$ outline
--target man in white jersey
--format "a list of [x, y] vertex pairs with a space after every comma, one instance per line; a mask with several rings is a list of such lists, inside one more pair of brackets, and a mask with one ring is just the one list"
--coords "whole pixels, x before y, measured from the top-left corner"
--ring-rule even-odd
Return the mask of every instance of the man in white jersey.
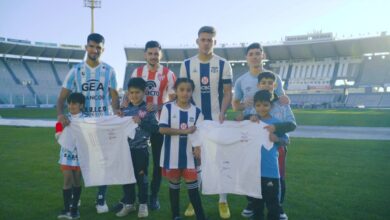
[[[116, 77], [114, 69], [106, 63], [100, 61], [100, 57], [104, 50], [104, 38], [101, 34], [93, 33], [87, 37], [87, 44], [85, 47], [87, 54], [87, 60], [74, 66], [67, 75], [63, 83], [62, 88], [57, 101], [57, 119], [65, 126], [69, 124], [69, 119], [65, 116], [63, 111], [64, 107], [64, 102], [71, 92], [81, 92], [86, 98], [85, 109], [85, 113], [92, 117], [99, 117], [105, 115], [109, 115], [118, 111], [119, 107], [119, 99], [118, 97]], [[100, 186], [98, 191], [96, 208], [98, 213], [103, 213], [108, 212], [108, 207], [105, 201], [105, 197], [107, 186]]]
[[[194, 80], [195, 85], [195, 89], [192, 96], [195, 105], [201, 108], [205, 120], [218, 120], [222, 123], [225, 119], [225, 114], [227, 109], [231, 102], [232, 96], [232, 69], [229, 62], [226, 60], [213, 53], [213, 49], [216, 44], [216, 31], [214, 27], [209, 26], [205, 26], [200, 28], [196, 42], [198, 46], [198, 54], [184, 61], [181, 66], [180, 75], [182, 77], [186, 77]], [[230, 218], [230, 211], [227, 202], [227, 194], [220, 194], [219, 205], [219, 211], [221, 218], [225, 219]]]
[[[162, 52], [160, 43], [156, 41], [148, 41], [145, 46], [144, 53], [144, 57], [147, 63], [146, 65], [139, 66], [132, 72], [131, 77], [139, 77], [144, 79], [147, 83], [146, 94], [146, 102], [148, 111], [154, 111], [158, 112], [158, 119], [163, 105], [163, 104], [174, 99], [174, 90], [173, 88], [176, 80], [176, 76], [169, 68], [159, 64], [162, 57]], [[151, 189], [151, 194], [149, 200], [149, 206], [151, 210], [156, 210], [160, 209], [160, 204], [158, 198], [158, 194], [161, 183], [161, 177], [160, 158], [163, 141], [163, 135], [158, 132], [151, 134], [150, 139], [153, 158], [153, 176], [150, 187]], [[125, 99], [123, 105], [127, 105], [126, 101]]]

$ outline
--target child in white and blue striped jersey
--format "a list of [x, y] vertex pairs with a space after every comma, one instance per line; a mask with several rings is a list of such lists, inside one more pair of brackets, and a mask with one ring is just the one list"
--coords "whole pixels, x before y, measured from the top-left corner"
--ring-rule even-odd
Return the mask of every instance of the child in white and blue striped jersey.
[[[64, 177], [63, 190], [63, 196], [64, 208], [58, 216], [58, 218], [73, 219], [79, 218], [80, 216], [78, 209], [78, 205], [81, 193], [81, 174], [80, 165], [78, 160], [78, 156], [76, 147], [71, 151], [61, 146], [59, 162]], [[69, 112], [67, 117], [71, 120], [75, 118], [82, 118], [87, 116], [81, 111], [84, 109], [85, 99], [84, 95], [80, 93], [71, 93], [67, 99], [68, 107]], [[63, 130], [63, 125], [59, 122], [57, 122], [55, 127], [56, 131], [56, 139], [58, 139], [61, 134]]]
[[191, 79], [185, 78], [178, 78], [174, 87], [176, 95], [176, 100], [168, 103], [164, 105], [161, 113], [159, 125], [160, 127], [160, 133], [164, 134], [164, 142], [161, 155], [160, 164], [163, 174], [169, 181], [169, 192], [172, 215], [172, 219], [176, 220], [180, 219], [179, 203], [180, 185], [181, 177], [185, 180], [188, 190], [189, 198], [194, 208], [197, 220], [206, 220], [201, 201], [200, 195], [198, 190], [197, 173], [195, 165], [195, 158], [200, 158], [200, 146], [192, 146], [192, 142], [188, 139], [188, 135], [193, 133], [196, 129], [196, 123], [204, 119], [201, 110], [190, 102], [195, 85]]

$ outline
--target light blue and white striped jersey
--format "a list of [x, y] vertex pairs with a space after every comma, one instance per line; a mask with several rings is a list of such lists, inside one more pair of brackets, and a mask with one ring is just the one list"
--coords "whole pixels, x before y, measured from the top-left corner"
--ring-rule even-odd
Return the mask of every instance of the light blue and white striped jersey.
[[108, 115], [112, 114], [110, 95], [110, 89], [116, 89], [117, 87], [116, 75], [114, 69], [110, 66], [103, 62], [94, 68], [92, 68], [85, 62], [83, 62], [74, 66], [67, 75], [63, 83], [62, 87], [72, 91], [73, 92], [79, 92], [83, 94], [86, 98], [85, 108], [85, 112], [92, 117], [99, 117], [104, 115]]
[[[164, 142], [163, 147], [161, 153], [160, 162], [160, 166], [167, 169], [176, 169], [195, 168], [195, 162], [192, 151], [192, 147], [193, 147], [188, 138], [188, 135], [164, 135]], [[160, 118], [159, 125], [161, 127], [168, 127], [176, 129], [186, 129], [189, 127], [196, 125], [196, 123], [203, 120], [203, 116], [201, 110], [197, 107], [191, 104], [190, 108], [186, 109], [183, 109], [178, 106], [175, 101], [167, 103], [163, 106]]]
[[213, 54], [212, 58], [207, 62], [203, 62], [199, 60], [198, 55], [185, 60], [184, 61], [181, 66], [180, 77], [184, 77], [189, 78], [193, 80], [195, 84], [195, 89], [192, 95], [193, 100], [196, 106], [200, 107], [204, 116], [205, 120], [218, 120], [218, 116], [221, 109], [221, 105], [223, 97], [223, 84], [232, 84], [232, 69], [229, 62], [222, 58], [217, 55]]
[[[249, 71], [238, 78], [235, 83], [234, 90], [234, 96], [233, 100], [238, 100], [242, 102], [244, 102], [249, 99], [253, 99], [255, 93], [260, 90], [257, 88], [258, 82], [258, 78], [257, 76], [253, 76]], [[279, 75], [278, 75], [274, 73], [274, 74], [276, 78], [276, 82], [275, 93], [279, 96], [285, 95], [285, 91], [283, 89], [282, 82]], [[248, 108], [243, 111], [244, 112], [244, 116], [249, 114], [251, 108]], [[263, 72], [265, 71], [269, 71], [267, 70], [263, 70]]]

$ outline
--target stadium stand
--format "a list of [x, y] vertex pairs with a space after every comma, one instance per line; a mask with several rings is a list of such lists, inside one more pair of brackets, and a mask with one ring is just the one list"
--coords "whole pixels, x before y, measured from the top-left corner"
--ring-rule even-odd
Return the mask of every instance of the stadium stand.
[[[383, 33], [378, 36], [336, 40], [331, 33], [316, 33], [312, 34], [286, 37], [284, 42], [273, 45], [262, 45], [267, 56], [265, 67], [275, 72], [281, 77], [286, 93], [290, 96], [292, 105], [296, 107], [308, 107], [312, 108], [321, 107], [357, 107], [390, 108], [390, 35]], [[84, 58], [85, 52], [81, 46], [47, 43], [5, 38], [1, 38], [0, 45], [0, 104], [28, 105], [55, 104], [59, 89], [67, 73], [74, 64], [79, 62]], [[246, 43], [230, 47], [223, 45], [215, 49], [215, 53], [229, 60], [232, 65], [234, 82], [240, 76], [248, 71], [245, 59]], [[180, 72], [180, 65], [183, 60], [193, 56], [197, 53], [197, 48], [165, 48], [163, 52], [162, 64], [166, 65], [178, 76]], [[126, 47], [124, 49], [127, 60], [124, 83], [125, 89], [131, 72], [137, 67], [145, 64], [144, 57], [144, 49], [140, 47]]]
[[[280, 75], [284, 85], [284, 89], [291, 98], [292, 105], [296, 107], [361, 107], [386, 108], [390, 107], [390, 35], [383, 33], [377, 36], [337, 40], [332, 33], [314, 33], [312, 34], [286, 37], [284, 42], [274, 45], [263, 45], [267, 60], [265, 67]], [[234, 81], [248, 70], [245, 61], [245, 55], [246, 43], [239, 46], [229, 47], [225, 45], [215, 48], [214, 52], [230, 61], [232, 65]], [[177, 63], [196, 54], [197, 48], [168, 48], [164, 50], [164, 63]], [[131, 69], [135, 62], [143, 62], [143, 48], [130, 47], [125, 49], [128, 63], [126, 72]]]
[[0, 59], [0, 103], [8, 105], [23, 106], [54, 105], [63, 80], [73, 64], [83, 59], [85, 51], [79, 46], [37, 42], [34, 44], [29, 41], [6, 38], [8, 39], [0, 42], [0, 53], [2, 56]]

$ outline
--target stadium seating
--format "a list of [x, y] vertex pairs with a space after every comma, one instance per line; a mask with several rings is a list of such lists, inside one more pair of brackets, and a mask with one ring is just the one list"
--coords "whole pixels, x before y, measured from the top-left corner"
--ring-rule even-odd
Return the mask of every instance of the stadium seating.
[[[62, 62], [54, 62], [53, 65], [51, 61], [23, 60], [10, 58], [0, 60], [0, 101], [4, 104], [26, 105], [51, 104], [55, 104], [60, 88], [62, 82], [69, 70], [69, 65], [74, 65]], [[56, 77], [52, 65], [54, 66], [60, 81], [59, 83]]]
[[382, 97], [382, 93], [378, 93], [366, 94], [357, 93], [355, 94], [349, 94], [346, 101], [346, 106], [349, 107], [356, 107], [360, 106], [369, 107], [378, 107]]
[[[299, 41], [299, 43], [290, 42], [286, 44], [272, 45], [262, 45], [267, 57], [266, 67], [280, 76], [284, 84], [284, 88], [291, 99], [291, 103], [296, 106], [338, 104], [348, 107], [355, 107], [360, 106], [386, 108], [390, 108], [390, 93], [387, 88], [390, 84], [390, 35], [376, 37], [338, 40], [330, 39], [319, 41]], [[35, 45], [28, 43], [9, 42], [5, 40], [0, 42], [0, 52], [2, 56], [0, 60], [0, 104], [32, 105], [47, 104], [55, 104], [57, 96], [65, 77], [72, 66], [84, 58], [85, 52], [81, 46], [68, 48], [64, 48], [59, 44]], [[233, 83], [243, 74], [249, 71], [245, 59], [245, 44], [240, 46], [232, 47], [223, 46], [215, 49], [215, 53], [229, 60], [232, 65], [233, 77]], [[168, 48], [163, 50], [164, 57], [161, 63], [169, 68], [179, 77], [181, 62], [197, 53], [197, 48]], [[136, 67], [145, 64], [143, 48], [124, 48], [127, 59], [123, 88], [126, 88], [130, 75]]]
[[382, 56], [373, 56], [370, 60], [367, 56], [363, 61], [362, 76], [359, 85], [366, 86], [378, 85], [382, 85], [387, 82], [388, 83], [389, 83], [390, 75], [390, 63], [389, 56], [382, 58]]

